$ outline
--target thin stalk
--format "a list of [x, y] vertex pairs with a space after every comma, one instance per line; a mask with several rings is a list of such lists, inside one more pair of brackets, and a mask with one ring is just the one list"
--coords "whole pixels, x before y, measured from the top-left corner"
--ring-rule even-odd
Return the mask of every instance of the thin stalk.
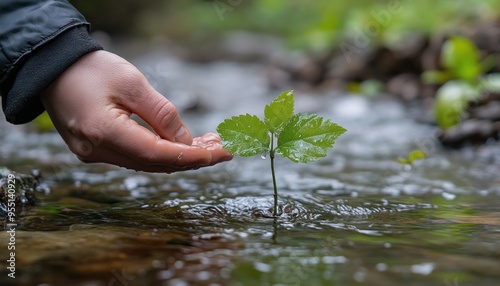
[[271, 168], [272, 176], [274, 191], [274, 205], [273, 216], [276, 217], [278, 216], [278, 194], [276, 180], [274, 164], [274, 159], [275, 155], [274, 148], [274, 134], [271, 134], [271, 141], [270, 156]]
[[277, 236], [278, 232], [277, 223], [277, 218], [276, 215], [273, 219], [273, 234], [272, 238], [273, 244], [276, 244], [277, 242]]

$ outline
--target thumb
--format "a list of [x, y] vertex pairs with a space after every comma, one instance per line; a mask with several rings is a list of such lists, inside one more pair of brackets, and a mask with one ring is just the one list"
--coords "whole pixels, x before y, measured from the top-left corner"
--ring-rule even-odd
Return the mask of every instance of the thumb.
[[151, 87], [146, 89], [148, 91], [141, 95], [136, 95], [141, 97], [132, 109], [132, 111], [146, 121], [155, 131], [161, 138], [174, 142], [182, 143], [188, 145], [192, 145], [193, 139], [192, 135], [182, 121], [176, 107], [166, 98]]

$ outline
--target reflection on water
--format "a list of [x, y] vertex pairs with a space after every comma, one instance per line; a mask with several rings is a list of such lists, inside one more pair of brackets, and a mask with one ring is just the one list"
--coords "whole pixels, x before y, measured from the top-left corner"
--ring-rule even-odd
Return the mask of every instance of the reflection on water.
[[[17, 266], [19, 275], [14, 284], [1, 268], [0, 285], [385, 285], [498, 285], [500, 264], [500, 145], [495, 143], [458, 152], [442, 150], [434, 142], [431, 127], [415, 123], [408, 115], [407, 110], [391, 99], [367, 99], [355, 96], [336, 96], [330, 93], [314, 94], [297, 91], [297, 111], [317, 112], [350, 130], [339, 139], [332, 153], [320, 162], [304, 165], [278, 159], [276, 165], [282, 215], [276, 220], [272, 220], [272, 186], [268, 160], [259, 158], [236, 158], [231, 162], [203, 170], [169, 175], [137, 173], [104, 165], [83, 165], [76, 161], [56, 133], [42, 134], [0, 123], [0, 158], [3, 165], [26, 173], [32, 168], [42, 169], [46, 194], [39, 194], [40, 203], [21, 219], [17, 234]], [[264, 67], [224, 63], [209, 64], [200, 66], [186, 64], [159, 54], [137, 59], [136, 64], [147, 73], [158, 89], [169, 97], [182, 109], [197, 101], [203, 108], [197, 113], [185, 112], [184, 119], [196, 135], [212, 130], [226, 117], [246, 112], [261, 114], [264, 105], [279, 92], [267, 92]], [[430, 157], [405, 169], [394, 160], [417, 148], [424, 149]], [[2, 232], [1, 258], [7, 258], [6, 233]]]

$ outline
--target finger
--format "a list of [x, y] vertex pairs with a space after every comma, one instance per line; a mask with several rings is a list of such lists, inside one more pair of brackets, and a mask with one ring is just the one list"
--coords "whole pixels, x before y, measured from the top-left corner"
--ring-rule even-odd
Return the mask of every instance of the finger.
[[182, 121], [176, 107], [167, 99], [150, 86], [146, 87], [147, 92], [139, 92], [135, 96], [139, 97], [136, 104], [132, 107], [132, 111], [145, 120], [157, 133], [162, 138], [174, 142], [178, 142], [188, 145], [192, 145], [192, 135]]
[[209, 164], [181, 166], [173, 165], [169, 165], [164, 163], [158, 164], [146, 164], [120, 152], [117, 152], [115, 148], [110, 148], [102, 145], [90, 151], [91, 155], [84, 157], [79, 156], [80, 160], [86, 163], [94, 163], [98, 162], [103, 163], [110, 163], [122, 167], [139, 171], [171, 173], [181, 171], [198, 169], [202, 167], [214, 165], [221, 162], [231, 160], [233, 156], [227, 151], [223, 149], [220, 143], [220, 137], [218, 142], [209, 142], [212, 140], [218, 141], [213, 136], [213, 132], [200, 137], [196, 137], [193, 141], [199, 144], [198, 147], [203, 148], [211, 153], [212, 160]]
[[211, 152], [212, 156], [212, 160], [211, 165], [221, 162], [231, 160], [233, 157], [228, 151], [223, 148], [221, 141], [221, 139], [218, 134], [214, 133], [207, 133], [201, 136], [193, 138], [193, 146], [198, 146], [203, 148]]
[[108, 140], [104, 140], [104, 147], [111, 149], [125, 157], [129, 158], [136, 164], [133, 166], [162, 166], [175, 167], [181, 169], [197, 168], [211, 164], [212, 160], [212, 154], [207, 150], [197, 146], [191, 146], [179, 143], [176, 143], [160, 138], [132, 120], [129, 119], [125, 120], [118, 120], [112, 124], [107, 136]]
[[147, 165], [142, 163], [112, 149], [106, 147], [102, 147], [93, 151], [91, 156], [86, 157], [82, 157], [78, 156], [81, 161], [87, 163], [107, 163], [133, 170], [140, 171], [160, 173], [171, 173], [181, 171], [190, 170], [194, 170], [204, 166], [194, 166], [194, 165], [182, 167], [178, 166], [160, 165]]

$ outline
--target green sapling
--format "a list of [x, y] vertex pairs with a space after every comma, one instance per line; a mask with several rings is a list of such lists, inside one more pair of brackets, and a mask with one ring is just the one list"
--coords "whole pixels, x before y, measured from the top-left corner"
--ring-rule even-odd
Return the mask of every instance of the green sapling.
[[230, 117], [217, 126], [217, 130], [222, 139], [224, 148], [234, 155], [246, 157], [263, 154], [269, 154], [274, 191], [274, 204], [273, 215], [278, 217], [278, 198], [274, 162], [275, 154], [279, 154], [283, 157], [288, 158], [294, 162], [308, 163], [326, 156], [329, 149], [333, 147], [335, 140], [347, 130], [331, 121], [314, 114], [294, 113], [294, 93], [290, 89], [282, 93], [264, 108], [264, 120], [260, 120], [257, 116], [248, 114]]

